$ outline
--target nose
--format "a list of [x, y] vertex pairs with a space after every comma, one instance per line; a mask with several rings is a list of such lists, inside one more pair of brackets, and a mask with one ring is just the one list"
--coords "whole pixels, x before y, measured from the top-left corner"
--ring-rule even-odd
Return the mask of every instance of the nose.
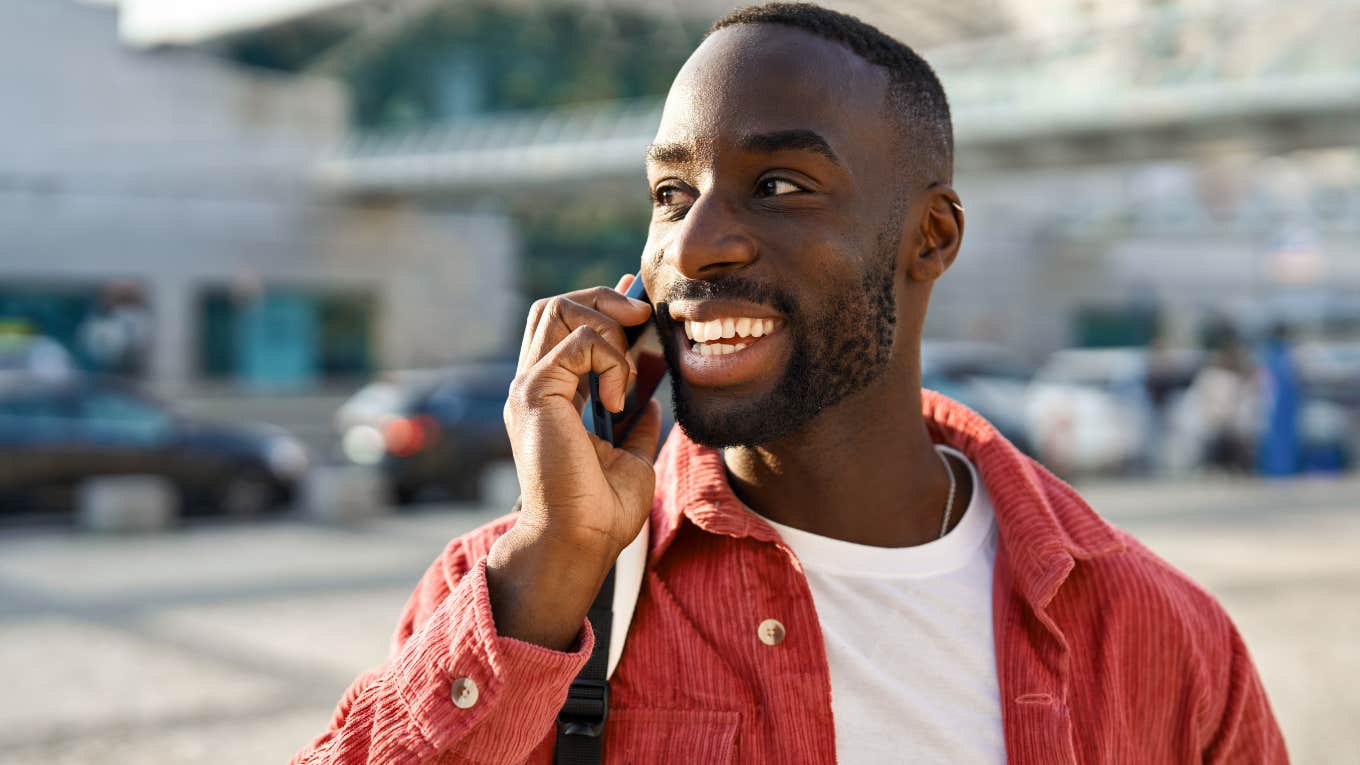
[[739, 218], [738, 211], [714, 191], [700, 196], [675, 228], [669, 245], [664, 252], [665, 262], [684, 277], [691, 279], [711, 279], [740, 269], [757, 259], [757, 250], [755, 240]]

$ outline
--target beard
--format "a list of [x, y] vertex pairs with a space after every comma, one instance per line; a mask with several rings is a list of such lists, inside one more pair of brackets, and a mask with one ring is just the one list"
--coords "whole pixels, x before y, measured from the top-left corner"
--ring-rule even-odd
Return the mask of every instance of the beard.
[[[804, 430], [825, 410], [874, 382], [889, 365], [896, 327], [895, 273], [897, 237], [878, 236], [877, 250], [860, 279], [832, 289], [815, 313], [808, 313], [789, 292], [735, 274], [711, 280], [681, 282], [668, 291], [667, 301], [734, 298], [772, 306], [783, 315], [792, 353], [778, 381], [768, 393], [745, 402], [713, 396], [727, 404], [720, 407], [698, 403], [681, 375], [678, 354], [686, 351], [677, 340], [669, 339], [661, 345], [672, 376], [672, 396], [676, 421], [694, 442], [716, 448], [769, 444]], [[663, 325], [662, 338], [676, 338]]]

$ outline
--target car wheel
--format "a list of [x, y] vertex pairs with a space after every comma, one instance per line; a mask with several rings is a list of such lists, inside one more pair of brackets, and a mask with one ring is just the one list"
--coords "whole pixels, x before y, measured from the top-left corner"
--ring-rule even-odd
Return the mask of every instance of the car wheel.
[[419, 487], [408, 485], [396, 485], [391, 492], [396, 504], [405, 506], [415, 503], [418, 498], [419, 492]]
[[274, 486], [269, 477], [260, 470], [247, 468], [239, 471], [227, 478], [222, 488], [219, 508], [227, 515], [237, 517], [248, 517], [261, 514], [272, 508], [274, 499]]

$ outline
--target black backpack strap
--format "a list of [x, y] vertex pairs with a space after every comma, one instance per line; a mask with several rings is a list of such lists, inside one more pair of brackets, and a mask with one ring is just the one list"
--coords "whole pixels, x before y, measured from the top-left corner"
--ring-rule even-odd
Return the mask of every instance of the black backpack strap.
[[608, 715], [609, 691], [607, 668], [612, 626], [615, 571], [612, 566], [599, 592], [588, 612], [588, 618], [595, 636], [595, 643], [590, 657], [571, 685], [565, 702], [558, 715], [555, 757], [555, 765], [599, 765], [602, 761], [603, 728]]

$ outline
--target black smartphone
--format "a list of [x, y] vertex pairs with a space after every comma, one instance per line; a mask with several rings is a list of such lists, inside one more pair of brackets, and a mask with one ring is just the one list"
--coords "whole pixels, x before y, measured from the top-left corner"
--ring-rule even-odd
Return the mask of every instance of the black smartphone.
[[[640, 349], [635, 351], [635, 364], [638, 371], [632, 388], [627, 395], [624, 408], [620, 413], [609, 412], [600, 399], [598, 374], [591, 372], [588, 376], [590, 400], [587, 405], [585, 420], [592, 433], [614, 444], [622, 443], [667, 372], [666, 364], [661, 354], [652, 350]], [[654, 325], [654, 321], [650, 320], [639, 325], [623, 328], [630, 349], [635, 349], [639, 342]], [[650, 302], [639, 273], [624, 294], [628, 297]], [[664, 303], [653, 307], [655, 311], [667, 310]]]

